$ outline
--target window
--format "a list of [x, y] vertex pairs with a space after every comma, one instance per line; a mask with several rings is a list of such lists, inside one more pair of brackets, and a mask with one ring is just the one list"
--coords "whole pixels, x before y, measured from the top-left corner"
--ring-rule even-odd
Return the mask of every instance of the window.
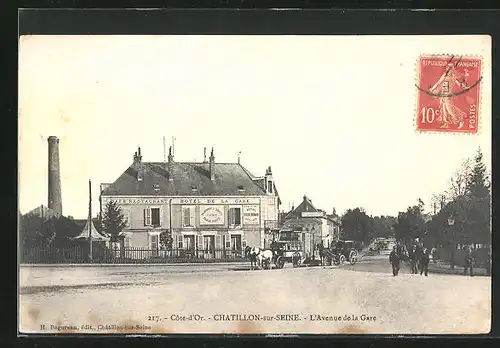
[[130, 239], [129, 237], [125, 237], [124, 240], [124, 248], [129, 248], [130, 246]]
[[193, 206], [183, 206], [182, 209], [182, 226], [185, 227], [195, 227], [195, 207]]
[[178, 239], [177, 248], [179, 249], [183, 249], [184, 247], [184, 236], [180, 235], [179, 234]]
[[161, 225], [160, 212], [160, 208], [156, 207], [157, 208], [150, 208], [144, 209], [144, 225], [147, 226], [152, 226], [157, 227]]
[[244, 186], [240, 185], [238, 187], [238, 191], [245, 191]]
[[229, 226], [234, 227], [241, 226], [241, 207], [231, 207], [229, 210]]
[[224, 236], [225, 240], [225, 249], [230, 249], [231, 247], [231, 237], [230, 235], [226, 235]]
[[160, 208], [151, 208], [151, 224], [154, 226], [160, 226]]
[[271, 195], [273, 192], [273, 185], [272, 181], [268, 181], [268, 186], [267, 184], [268, 188], [268, 191]]

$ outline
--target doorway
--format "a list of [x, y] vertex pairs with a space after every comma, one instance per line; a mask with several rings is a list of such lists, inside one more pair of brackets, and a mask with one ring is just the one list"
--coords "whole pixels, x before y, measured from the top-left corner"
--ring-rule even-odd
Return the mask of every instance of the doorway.
[[158, 256], [159, 242], [159, 236], [157, 235], [151, 235], [150, 238], [150, 249], [152, 253], [152, 256]]
[[215, 236], [213, 235], [206, 235], [204, 236], [203, 237], [203, 244], [204, 254], [205, 258], [214, 258], [215, 256]]

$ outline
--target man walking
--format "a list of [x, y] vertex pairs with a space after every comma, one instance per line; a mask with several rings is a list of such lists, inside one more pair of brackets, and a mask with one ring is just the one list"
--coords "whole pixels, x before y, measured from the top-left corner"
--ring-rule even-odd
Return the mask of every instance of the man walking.
[[391, 263], [393, 272], [393, 276], [397, 276], [399, 272], [400, 266], [400, 257], [397, 251], [397, 247], [395, 245], [389, 256], [389, 262]]
[[472, 251], [470, 247], [467, 247], [466, 250], [465, 260], [464, 275], [465, 277], [467, 274], [467, 270], [470, 269], [470, 275], [472, 278], [473, 274], [473, 270], [474, 258], [472, 254]]
[[428, 268], [430, 260], [430, 252], [428, 248], [424, 248], [422, 251], [422, 253], [420, 259], [420, 266], [419, 264], [420, 270], [420, 275], [425, 274], [425, 276], [428, 276]]

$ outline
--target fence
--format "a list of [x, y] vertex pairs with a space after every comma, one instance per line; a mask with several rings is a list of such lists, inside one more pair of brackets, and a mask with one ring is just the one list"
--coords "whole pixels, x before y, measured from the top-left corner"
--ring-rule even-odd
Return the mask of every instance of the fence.
[[37, 247], [21, 250], [21, 263], [28, 264], [53, 264], [76, 263], [166, 263], [202, 263], [225, 262], [236, 262], [245, 260], [244, 252], [240, 250], [216, 249], [186, 249], [156, 250], [133, 248], [110, 249], [102, 246], [98, 247], [94, 246], [92, 252], [92, 261], [89, 257], [89, 247], [73, 246], [65, 248], [60, 248], [59, 247]]

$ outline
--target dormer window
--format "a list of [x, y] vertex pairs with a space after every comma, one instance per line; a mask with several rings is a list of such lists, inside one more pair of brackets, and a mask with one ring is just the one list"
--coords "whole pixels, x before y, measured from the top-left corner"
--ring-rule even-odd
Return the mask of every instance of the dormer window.
[[159, 184], [154, 184], [153, 187], [154, 191], [158, 192], [160, 189]]
[[270, 180], [269, 180], [267, 185], [268, 191], [268, 193], [272, 194], [273, 192], [273, 182]]
[[197, 192], [198, 190], [196, 186], [192, 185], [191, 188], [192, 192]]
[[141, 172], [138, 172], [137, 176], [137, 180], [140, 181], [144, 180], [143, 179], [142, 174]]
[[238, 187], [238, 191], [245, 191], [244, 187], [241, 185], [239, 186]]

